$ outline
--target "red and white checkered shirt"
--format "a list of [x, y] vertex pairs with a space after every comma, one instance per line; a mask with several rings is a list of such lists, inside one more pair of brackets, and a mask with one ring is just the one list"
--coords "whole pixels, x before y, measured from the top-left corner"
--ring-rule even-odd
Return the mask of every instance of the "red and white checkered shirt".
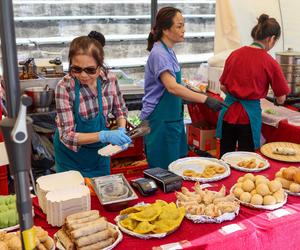
[[[73, 109], [75, 102], [75, 83], [74, 79], [67, 75], [56, 86], [55, 96], [57, 115], [56, 121], [61, 141], [62, 141], [65, 146], [74, 151], [78, 151], [78, 133], [75, 132], [75, 123]], [[113, 115], [116, 119], [123, 118], [127, 118], [128, 111], [126, 107], [125, 102], [118, 86], [116, 76], [109, 72], [106, 78], [103, 72], [100, 75], [102, 86], [102, 94], [103, 114], [106, 120], [107, 126], [108, 126], [107, 116]], [[91, 119], [96, 117], [99, 110], [97, 90], [93, 91], [86, 85], [80, 83], [80, 98], [79, 115], [86, 119]]]

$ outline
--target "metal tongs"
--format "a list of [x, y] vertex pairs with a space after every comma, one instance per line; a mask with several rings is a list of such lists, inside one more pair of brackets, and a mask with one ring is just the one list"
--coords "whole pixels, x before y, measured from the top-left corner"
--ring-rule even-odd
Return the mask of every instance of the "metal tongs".
[[150, 133], [151, 130], [149, 126], [149, 121], [147, 120], [142, 121], [138, 126], [137, 126], [131, 130], [126, 133], [131, 139], [138, 138], [136, 137], [141, 137], [149, 133]]
[[[126, 133], [131, 139], [134, 139], [138, 137], [141, 137], [149, 133], [150, 133], [149, 121], [148, 120], [144, 120], [137, 126], [132, 129]], [[120, 146], [110, 144], [98, 150], [98, 154], [104, 156], [111, 156], [120, 152], [127, 149], [128, 148], [124, 149]]]

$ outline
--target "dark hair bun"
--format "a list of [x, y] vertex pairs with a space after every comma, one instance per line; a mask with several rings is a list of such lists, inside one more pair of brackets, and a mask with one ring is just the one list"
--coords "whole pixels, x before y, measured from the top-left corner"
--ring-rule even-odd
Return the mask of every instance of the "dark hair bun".
[[98, 41], [102, 46], [103, 48], [105, 45], [105, 39], [104, 35], [100, 32], [95, 31], [91, 31], [88, 35], [88, 37], [89, 37]]
[[266, 14], [261, 14], [263, 15], [260, 15], [258, 19], [258, 23], [262, 24], [268, 20], [269, 18], [270, 17]]

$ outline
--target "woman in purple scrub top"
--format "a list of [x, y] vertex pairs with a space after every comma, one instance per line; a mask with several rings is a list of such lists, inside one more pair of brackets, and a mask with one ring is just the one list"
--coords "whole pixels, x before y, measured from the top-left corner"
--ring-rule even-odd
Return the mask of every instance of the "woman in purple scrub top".
[[167, 169], [169, 164], [173, 161], [186, 156], [187, 152], [187, 143], [183, 120], [183, 104], [182, 99], [192, 102], [199, 103], [204, 103], [213, 110], [217, 111], [221, 109], [222, 103], [215, 99], [202, 94], [196, 93], [181, 85], [181, 69], [173, 49], [174, 45], [184, 41], [184, 36], [185, 30], [184, 23], [184, 19], [180, 10], [172, 7], [163, 7], [157, 14], [155, 24], [148, 38], [148, 49], [150, 53], [145, 69], [145, 94], [143, 98], [143, 106], [141, 116], [142, 120], [149, 120], [151, 131], [145, 138], [145, 150], [149, 167], [158, 167]]

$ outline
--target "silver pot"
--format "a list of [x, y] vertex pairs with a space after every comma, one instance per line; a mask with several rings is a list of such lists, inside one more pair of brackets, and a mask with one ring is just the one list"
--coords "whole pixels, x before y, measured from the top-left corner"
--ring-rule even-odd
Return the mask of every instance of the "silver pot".
[[300, 81], [300, 52], [294, 51], [294, 50], [290, 48], [286, 51], [276, 53], [276, 59], [280, 65], [286, 78], [287, 82], [288, 82], [291, 89], [291, 94], [294, 96], [300, 96], [300, 91], [299, 87]]
[[53, 100], [54, 96], [54, 90], [50, 88], [40, 87], [32, 87], [28, 88], [25, 88], [24, 92], [33, 99], [33, 106], [35, 110], [36, 111], [41, 112], [48, 111], [51, 104]]
[[287, 51], [279, 52], [276, 53], [276, 60], [277, 60], [279, 64], [284, 64], [293, 65], [297, 66], [300, 65], [300, 52], [296, 51], [294, 51], [291, 47], [290, 49], [289, 47]]

